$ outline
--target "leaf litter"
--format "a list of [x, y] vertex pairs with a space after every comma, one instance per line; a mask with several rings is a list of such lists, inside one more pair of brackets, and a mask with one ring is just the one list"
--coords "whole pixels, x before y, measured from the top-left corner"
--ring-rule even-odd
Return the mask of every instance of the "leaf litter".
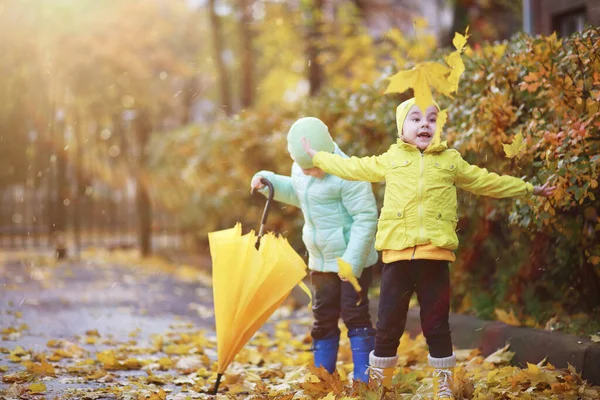
[[[181, 322], [147, 338], [139, 328], [132, 327], [130, 336], [123, 341], [91, 329], [82, 333], [74, 332], [74, 338], [50, 338], [43, 349], [27, 347], [19, 342], [30, 332], [20, 324], [15, 327], [2, 327], [4, 347], [0, 347], [0, 375], [4, 389], [0, 390], [0, 397], [7, 399], [83, 399], [180, 400], [214, 398], [211, 394], [216, 378], [216, 338], [213, 330], [199, 329], [195, 323]], [[309, 332], [312, 319], [309, 309], [285, 305], [280, 308], [269, 321], [240, 352], [227, 370], [216, 399], [418, 399], [431, 397], [433, 384], [427, 361], [427, 346], [422, 334], [415, 337], [403, 336], [398, 349], [399, 359], [391, 390], [387, 391], [359, 382], [350, 383], [348, 378], [352, 368], [352, 357], [344, 326], [340, 324], [342, 334], [337, 370], [333, 375], [312, 366], [311, 340]], [[591, 386], [571, 367], [559, 370], [545, 360], [522, 368], [510, 365], [514, 354], [507, 345], [484, 358], [478, 349], [458, 349], [454, 392], [457, 399], [600, 399], [600, 387]], [[210, 285], [210, 275], [196, 268], [175, 268], [162, 261], [141, 261], [138, 273], [152, 275], [158, 271], [175, 275], [182, 280], [193, 280], [203, 287]], [[198, 298], [191, 308], [197, 310], [197, 318], [211, 318], [210, 305]], [[123, 254], [117, 256], [123, 270], [131, 267], [131, 260]]]

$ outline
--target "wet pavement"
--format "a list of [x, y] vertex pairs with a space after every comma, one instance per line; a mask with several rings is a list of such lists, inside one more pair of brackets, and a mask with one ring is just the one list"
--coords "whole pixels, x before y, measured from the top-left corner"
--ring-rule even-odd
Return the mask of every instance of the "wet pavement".
[[[23, 369], [21, 364], [9, 361], [9, 352], [19, 346], [34, 354], [48, 351], [49, 340], [64, 340], [78, 345], [93, 354], [112, 344], [132, 344], [140, 345], [150, 343], [152, 337], [182, 327], [207, 330], [207, 335], [214, 337], [214, 317], [212, 313], [213, 302], [207, 265], [195, 266], [186, 266], [184, 275], [161, 263], [119, 262], [108, 261], [98, 254], [84, 261], [71, 261], [56, 263], [50, 258], [41, 256], [24, 257], [5, 253], [0, 270], [0, 328], [2, 332], [0, 343], [0, 365], [10, 374]], [[63, 394], [72, 384], [47, 380], [48, 390], [46, 394], [54, 396]], [[89, 337], [90, 331], [109, 342], [107, 346], [88, 344], [83, 338]], [[97, 386], [95, 382], [83, 383], [78, 381], [77, 386]], [[0, 381], [0, 390], [6, 389], [11, 385]], [[126, 371], [134, 375], [140, 371]]]
[[[217, 359], [209, 256], [199, 257], [190, 262], [168, 262], [159, 258], [141, 259], [133, 252], [112, 253], [96, 250], [82, 255], [81, 259], [58, 262], [45, 254], [0, 253], [0, 399], [41, 398], [32, 393], [32, 384], [44, 383], [46, 398], [75, 399], [181, 399], [207, 397], [201, 393], [212, 387], [215, 378], [214, 363]], [[259, 342], [273, 336], [278, 323], [289, 324], [283, 329], [301, 340], [299, 357], [305, 358], [310, 346], [301, 344], [309, 330], [307, 326], [310, 322], [308, 308], [281, 307], [257, 334]], [[50, 361], [49, 371], [44, 373], [44, 360]], [[294, 297], [290, 297], [286, 304], [295, 303]], [[290, 323], [292, 313], [295, 319]]]

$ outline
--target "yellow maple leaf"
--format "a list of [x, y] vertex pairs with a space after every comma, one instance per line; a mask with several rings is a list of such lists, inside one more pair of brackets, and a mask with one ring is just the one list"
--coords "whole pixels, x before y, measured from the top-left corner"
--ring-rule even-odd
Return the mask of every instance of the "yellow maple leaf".
[[385, 38], [389, 40], [393, 43], [398, 47], [401, 48], [408, 47], [408, 42], [405, 38], [403, 34], [399, 29], [393, 28], [392, 28], [385, 34]]
[[515, 352], [508, 351], [510, 344], [508, 344], [504, 347], [499, 349], [485, 358], [484, 362], [495, 364], [504, 364], [510, 362], [514, 356]]
[[417, 17], [413, 22], [413, 23], [415, 27], [420, 29], [425, 28], [428, 26], [428, 20], [422, 17]]
[[523, 134], [520, 132], [515, 135], [515, 136], [511, 144], [502, 144], [507, 158], [514, 158], [515, 156], [520, 157], [522, 151], [525, 147], [524, 139]]
[[91, 380], [96, 380], [101, 378], [107, 375], [107, 373], [106, 371], [102, 369], [98, 369], [89, 374], [86, 378], [86, 379]]
[[119, 363], [113, 351], [111, 350], [104, 350], [106, 351], [99, 352], [96, 354], [98, 361], [100, 361], [103, 365], [105, 369], [110, 370], [118, 369], [119, 367]]
[[508, 313], [505, 311], [501, 309], [496, 308], [494, 311], [496, 316], [498, 320], [505, 323], [509, 325], [517, 326], [521, 326], [521, 322], [520, 321], [514, 314], [512, 310]]
[[591, 335], [591, 340], [596, 343], [600, 343], [600, 335]]
[[465, 70], [465, 66], [463, 61], [461, 55], [460, 51], [456, 51], [451, 53], [447, 56], [445, 58], [446, 63], [450, 66], [451, 69], [447, 79], [453, 86], [453, 91], [457, 91], [458, 89], [460, 78]]
[[174, 361], [169, 358], [165, 357], [162, 358], [157, 361], [157, 362], [163, 370], [167, 370], [173, 367], [174, 363], [175, 365]]
[[467, 27], [464, 35], [460, 34], [461, 33], [456, 32], [452, 42], [457, 51], [462, 52], [466, 46], [467, 40], [469, 37], [468, 30], [469, 32], [469, 27]]
[[447, 120], [447, 109], [444, 109], [439, 112], [437, 117], [436, 128], [433, 139], [433, 144], [439, 144], [441, 140], [441, 133], [445, 124]]
[[88, 330], [85, 332], [87, 336], [98, 337], [100, 337], [100, 335], [97, 329], [93, 329], [95, 330]]
[[298, 284], [298, 287], [309, 297], [309, 301], [308, 308], [311, 309], [312, 309], [312, 294], [310, 290], [304, 282], [300, 281]]
[[361, 292], [361, 288], [356, 278], [353, 274], [351, 265], [342, 259], [338, 257], [337, 262], [339, 270], [339, 276], [347, 280], [351, 283], [356, 292]]
[[166, 354], [173, 355], [182, 355], [190, 353], [191, 350], [193, 346], [189, 344], [169, 344], [171, 345], [164, 346], [163, 350]]
[[44, 393], [46, 390], [46, 385], [42, 383], [32, 383], [28, 388], [31, 393]]
[[167, 394], [162, 388], [156, 393], [152, 393], [148, 399], [149, 400], [165, 400], [167, 396]]
[[85, 342], [87, 343], [85, 344], [89, 344], [93, 345], [96, 344], [97, 340], [97, 337], [93, 336], [87, 336]]
[[25, 361], [23, 364], [29, 372], [39, 375], [46, 376], [55, 376], [55, 368], [44, 359], [42, 358], [39, 364], [31, 361]]
[[527, 363], [527, 370], [529, 373], [536, 374], [540, 372], [540, 368], [538, 365], [530, 363]]
[[399, 72], [388, 78], [390, 82], [384, 93], [404, 93], [408, 88], [413, 88], [417, 106], [423, 111], [429, 106], [433, 104], [433, 99], [430, 86], [434, 88], [439, 92], [445, 95], [450, 96], [454, 89], [454, 85], [448, 81], [447, 77], [451, 71], [448, 67], [436, 62], [426, 62], [418, 64], [413, 68], [409, 70]]
[[322, 400], [335, 400], [336, 398], [336, 397], [333, 391], [331, 391], [326, 396], [319, 398]]
[[133, 358], [128, 358], [121, 364], [127, 369], [131, 369], [136, 370], [134, 369], [139, 369], [143, 366], [143, 362], [137, 359]]

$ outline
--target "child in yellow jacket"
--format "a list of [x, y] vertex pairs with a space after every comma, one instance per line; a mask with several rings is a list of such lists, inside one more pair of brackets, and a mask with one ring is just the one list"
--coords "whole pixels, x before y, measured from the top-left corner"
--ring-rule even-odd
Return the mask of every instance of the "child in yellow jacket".
[[421, 308], [421, 326], [429, 348], [428, 362], [434, 369], [434, 399], [453, 399], [452, 391], [453, 371], [456, 361], [453, 351], [448, 320], [450, 297], [449, 262], [455, 261], [454, 251], [459, 244], [455, 230], [457, 221], [457, 204], [456, 187], [478, 194], [497, 198], [520, 197], [531, 195], [550, 196], [555, 188], [548, 185], [534, 186], [512, 176], [500, 176], [466, 162], [456, 150], [447, 148], [446, 143], [432, 144], [439, 110], [437, 104], [429, 106], [423, 113], [412, 98], [399, 105], [395, 113], [400, 139], [381, 156], [343, 158], [337, 155], [312, 149], [309, 140], [304, 139], [303, 144], [314, 165], [326, 172], [344, 179], [386, 183], [383, 206], [378, 223], [375, 248], [382, 251], [384, 264], [381, 275], [381, 286], [375, 347], [370, 356], [371, 379], [389, 387], [398, 358], [396, 353], [405, 325], [410, 298], [415, 291]]

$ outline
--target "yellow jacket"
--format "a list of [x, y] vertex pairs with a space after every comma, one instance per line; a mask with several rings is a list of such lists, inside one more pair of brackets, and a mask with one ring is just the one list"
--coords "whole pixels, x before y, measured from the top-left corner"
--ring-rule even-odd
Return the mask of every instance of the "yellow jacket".
[[387, 152], [379, 156], [343, 158], [334, 154], [319, 152], [313, 157], [313, 164], [326, 172], [348, 180], [356, 180], [374, 182], [386, 181], [386, 186], [383, 206], [378, 222], [375, 246], [376, 250], [401, 250], [412, 247], [427, 244], [440, 248], [454, 250], [458, 245], [458, 239], [455, 231], [457, 220], [457, 205], [456, 186], [475, 194], [499, 198], [515, 197], [533, 194], [533, 185], [511, 176], [500, 176], [485, 169], [467, 163], [455, 149], [448, 149], [445, 142], [435, 145], [430, 145], [423, 153], [415, 146], [398, 139], [397, 143], [392, 145]]

